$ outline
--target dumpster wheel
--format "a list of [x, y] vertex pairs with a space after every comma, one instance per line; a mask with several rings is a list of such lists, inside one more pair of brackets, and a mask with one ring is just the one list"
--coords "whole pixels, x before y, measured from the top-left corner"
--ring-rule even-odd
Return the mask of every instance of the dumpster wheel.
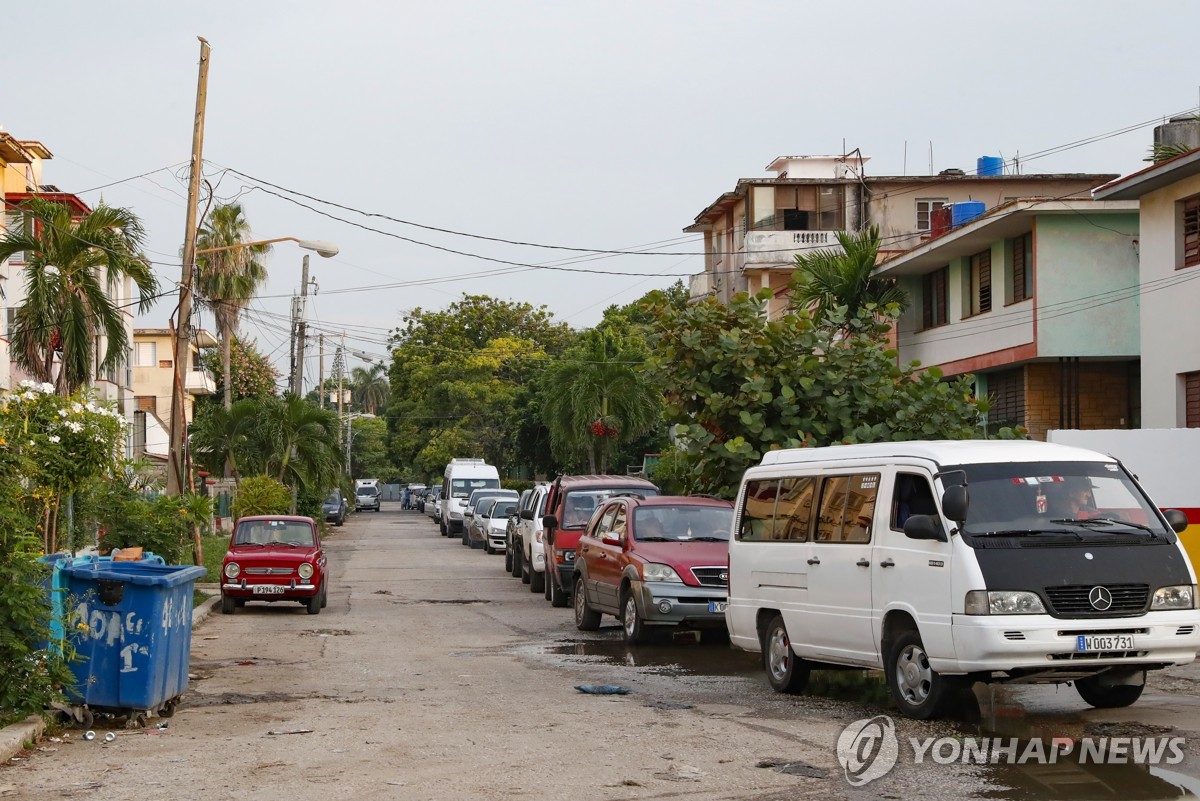
[[166, 718], [172, 717], [175, 713], [176, 707], [179, 701], [179, 696], [166, 701], [158, 711], [159, 717]]

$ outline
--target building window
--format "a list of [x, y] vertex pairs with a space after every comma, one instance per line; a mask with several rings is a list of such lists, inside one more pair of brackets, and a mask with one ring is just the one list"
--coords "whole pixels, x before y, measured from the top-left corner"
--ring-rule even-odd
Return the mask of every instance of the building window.
[[3, 333], [5, 338], [11, 339], [14, 331], [16, 316], [21, 306], [13, 306], [6, 309], [5, 324]]
[[1031, 232], [1012, 240], [1012, 272], [1011, 295], [1012, 302], [1016, 302], [1031, 298], [1033, 294], [1033, 236]]
[[144, 412], [148, 411], [152, 413], [157, 413], [157, 400], [156, 396], [137, 396], [136, 399], [137, 409]]
[[1200, 372], [1191, 372], [1183, 375], [1185, 398], [1185, 405], [1184, 426], [1190, 428], [1200, 428]]
[[1196, 195], [1183, 201], [1182, 241], [1183, 249], [1183, 262], [1182, 267], [1188, 267], [1200, 264], [1200, 195]]
[[947, 323], [947, 298], [948, 266], [922, 276], [922, 308], [923, 314], [922, 327], [927, 329]]
[[932, 214], [935, 210], [940, 209], [948, 203], [948, 199], [942, 198], [937, 199], [916, 199], [916, 231], [920, 232], [929, 231], [931, 227]]
[[[10, 209], [5, 211], [4, 225], [7, 232], [12, 233], [23, 233], [27, 235], [30, 233], [30, 218], [21, 210]], [[24, 265], [27, 257], [24, 251], [13, 253], [8, 259], [8, 265]]]
[[990, 406], [987, 416], [988, 430], [993, 432], [1005, 427], [1012, 427], [1025, 424], [1025, 379], [1024, 368], [1018, 367], [1013, 369], [987, 373], [986, 378], [987, 394]]
[[137, 342], [134, 350], [135, 356], [134, 362], [135, 366], [144, 367], [152, 367], [157, 366], [156, 342]]
[[991, 308], [991, 251], [989, 249], [969, 257], [970, 271], [971, 311], [972, 315], [989, 312]]

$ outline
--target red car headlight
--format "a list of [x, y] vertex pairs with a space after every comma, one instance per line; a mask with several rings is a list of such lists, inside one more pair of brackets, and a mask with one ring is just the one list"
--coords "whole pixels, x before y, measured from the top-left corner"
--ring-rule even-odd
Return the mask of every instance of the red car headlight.
[[314, 569], [312, 564], [308, 563], [302, 563], [298, 568], [297, 572], [300, 578], [307, 579], [313, 575]]
[[227, 578], [234, 579], [238, 577], [240, 573], [240, 566], [235, 562], [229, 562], [224, 565], [223, 572]]

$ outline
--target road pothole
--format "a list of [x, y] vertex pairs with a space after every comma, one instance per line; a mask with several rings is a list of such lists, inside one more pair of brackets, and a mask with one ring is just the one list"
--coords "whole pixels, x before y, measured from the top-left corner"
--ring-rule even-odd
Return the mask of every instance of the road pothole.
[[241, 705], [265, 703], [286, 703], [318, 699], [323, 696], [312, 694], [271, 693], [251, 694], [229, 692], [216, 694], [202, 693], [189, 693], [185, 697], [186, 706], [194, 708], [230, 705]]
[[436, 605], [479, 605], [493, 603], [488, 599], [415, 599], [411, 600], [395, 600], [390, 603], [401, 605], [421, 605], [425, 604]]
[[300, 636], [345, 636], [355, 634], [352, 631], [343, 629], [319, 629], [299, 632]]

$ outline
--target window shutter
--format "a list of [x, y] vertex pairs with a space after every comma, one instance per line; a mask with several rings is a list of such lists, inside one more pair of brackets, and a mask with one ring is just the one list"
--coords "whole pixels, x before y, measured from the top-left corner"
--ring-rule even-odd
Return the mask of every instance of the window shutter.
[[1025, 299], [1025, 272], [1026, 268], [1025, 249], [1025, 237], [1019, 237], [1013, 241], [1012, 252], [1013, 263], [1011, 295], [1014, 302]]
[[1200, 263], [1200, 196], [1196, 196], [1184, 201], [1183, 236], [1183, 267], [1194, 266]]
[[1194, 428], [1200, 427], [1200, 372], [1192, 372], [1184, 375], [1185, 383], [1185, 427]]
[[979, 312], [987, 312], [991, 310], [991, 251], [982, 251], [978, 256], [978, 270]]

